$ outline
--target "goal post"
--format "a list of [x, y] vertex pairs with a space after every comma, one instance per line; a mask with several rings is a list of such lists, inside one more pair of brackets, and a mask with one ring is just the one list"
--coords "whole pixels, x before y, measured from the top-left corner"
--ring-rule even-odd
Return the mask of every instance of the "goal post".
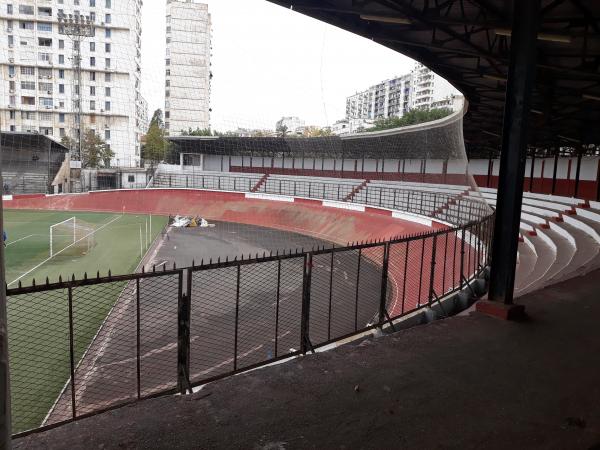
[[[75, 243], [77, 238], [76, 227], [77, 227], [76, 216], [66, 219], [61, 222], [51, 225], [49, 229], [49, 256], [53, 257], [57, 251], [64, 249], [67, 246]], [[62, 244], [66, 243], [66, 245]]]
[[49, 253], [51, 258], [59, 254], [78, 255], [87, 253], [95, 245], [95, 227], [79, 220], [75, 217], [71, 217], [58, 223], [51, 225], [49, 231]]

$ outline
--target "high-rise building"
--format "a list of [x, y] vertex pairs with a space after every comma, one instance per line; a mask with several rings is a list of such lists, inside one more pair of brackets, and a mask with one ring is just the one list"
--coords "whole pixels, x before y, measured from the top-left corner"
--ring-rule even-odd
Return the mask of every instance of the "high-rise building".
[[190, 0], [167, 0], [166, 21], [166, 66], [165, 89], [165, 127], [170, 135], [179, 135], [184, 131], [210, 128], [210, 91], [212, 74], [210, 61], [211, 51], [211, 17], [208, 11], [208, 5], [200, 3], [195, 3]]
[[453, 108], [455, 104], [454, 98], [461, 94], [445, 80], [418, 62], [410, 73], [390, 80], [386, 80], [361, 92], [347, 98], [346, 107], [346, 119], [357, 119], [374, 120], [396, 116], [401, 117], [413, 108], [431, 108], [448, 107]]
[[[92, 129], [103, 138], [115, 154], [113, 164], [138, 166], [140, 159], [140, 118], [136, 106], [140, 100], [141, 17], [142, 0], [30, 0], [24, 1], [0, 0], [0, 28], [2, 32], [0, 43], [0, 121], [2, 128], [11, 131], [41, 133], [59, 142], [64, 135], [75, 139], [80, 125], [77, 121], [77, 101], [80, 106], [82, 131]], [[73, 40], [61, 30], [58, 19], [64, 15], [83, 16], [89, 17], [95, 26], [93, 36], [83, 38], [80, 45], [81, 63], [81, 82], [78, 81]]]

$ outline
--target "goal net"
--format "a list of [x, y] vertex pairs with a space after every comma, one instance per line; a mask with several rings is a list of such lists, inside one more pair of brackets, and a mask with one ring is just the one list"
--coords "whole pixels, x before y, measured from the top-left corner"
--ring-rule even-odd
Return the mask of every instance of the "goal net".
[[86, 254], [95, 245], [94, 236], [95, 227], [80, 220], [75, 217], [72, 217], [63, 221], [50, 226], [49, 231], [49, 240], [50, 258], [60, 254], [75, 255], [79, 255]]

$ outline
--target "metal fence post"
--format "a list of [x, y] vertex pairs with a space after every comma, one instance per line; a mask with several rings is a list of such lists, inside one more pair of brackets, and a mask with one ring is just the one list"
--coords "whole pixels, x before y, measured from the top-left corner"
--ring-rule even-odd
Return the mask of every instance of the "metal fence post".
[[435, 292], [435, 288], [434, 281], [435, 277], [436, 255], [437, 235], [435, 235], [432, 242], [431, 261], [430, 287], [429, 288], [429, 305], [431, 306]]
[[[178, 339], [177, 374], [177, 390], [184, 395], [190, 386], [189, 372], [190, 362], [190, 322], [191, 310], [190, 291], [183, 293], [183, 270], [179, 271], [178, 308]], [[188, 278], [188, 288], [191, 284], [191, 279], [192, 273], [190, 268], [187, 272]]]
[[461, 291], [463, 287], [464, 270], [464, 266], [465, 244], [465, 227], [462, 227], [461, 245], [460, 258], [460, 282], [459, 284]]
[[381, 294], [380, 298], [379, 315], [379, 325], [382, 325], [384, 323], [386, 314], [387, 290], [388, 285], [389, 257], [390, 248], [391, 244], [388, 242], [384, 244], [384, 249], [382, 269], [381, 289], [380, 290]]
[[358, 329], [358, 307], [359, 299], [360, 277], [361, 265], [362, 253], [362, 247], [358, 252], [357, 274], [356, 278], [355, 301], [355, 315], [354, 319], [355, 331], [359, 330]]
[[140, 306], [140, 280], [139, 276], [136, 280], [136, 371], [137, 393], [137, 398], [140, 399], [141, 397], [141, 341]]
[[72, 417], [74, 421], [77, 415], [76, 412], [76, 404], [75, 371], [74, 339], [73, 313], [72, 288], [70, 285], [68, 288], [68, 301], [69, 323], [69, 350], [71, 386], [71, 395]]
[[312, 275], [313, 256], [311, 252], [304, 255], [303, 291], [302, 302], [301, 325], [301, 337], [300, 348], [302, 354], [306, 354], [308, 350], [312, 348], [309, 337], [310, 304], [311, 279]]
[[235, 318], [234, 345], [233, 371], [237, 371], [237, 352], [238, 346], [239, 324], [239, 306], [240, 288], [241, 266], [240, 264], [237, 265], [236, 288]]

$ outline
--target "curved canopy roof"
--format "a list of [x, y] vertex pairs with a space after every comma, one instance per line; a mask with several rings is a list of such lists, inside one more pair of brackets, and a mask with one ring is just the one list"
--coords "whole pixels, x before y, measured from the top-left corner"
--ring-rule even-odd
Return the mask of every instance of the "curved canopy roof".
[[[506, 84], [510, 52], [513, 0], [268, 0], [275, 3], [363, 36], [421, 62], [449, 81], [465, 95], [470, 105], [465, 121], [465, 141], [471, 149], [498, 148], [500, 141]], [[537, 75], [531, 111], [530, 145], [540, 147], [556, 146], [577, 146], [581, 144], [600, 144], [600, 0], [542, 0], [542, 5], [538, 43]]]

